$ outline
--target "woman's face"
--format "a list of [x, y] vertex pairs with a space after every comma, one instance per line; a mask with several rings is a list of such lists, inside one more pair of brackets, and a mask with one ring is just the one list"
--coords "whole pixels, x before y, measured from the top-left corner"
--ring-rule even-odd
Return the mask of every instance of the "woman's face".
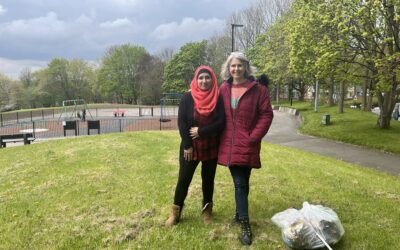
[[204, 73], [199, 74], [197, 80], [198, 87], [202, 90], [209, 90], [211, 88], [212, 84], [212, 79], [209, 73], [204, 72]]
[[233, 58], [230, 63], [229, 69], [230, 75], [231, 75], [233, 79], [238, 80], [243, 80], [245, 71], [243, 63], [237, 58]]

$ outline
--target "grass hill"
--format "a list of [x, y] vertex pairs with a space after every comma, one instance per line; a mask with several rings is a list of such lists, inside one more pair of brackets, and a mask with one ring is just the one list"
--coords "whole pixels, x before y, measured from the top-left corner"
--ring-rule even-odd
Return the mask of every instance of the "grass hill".
[[[215, 222], [205, 227], [200, 218], [201, 201], [201, 191], [200, 168], [196, 173], [191, 186], [181, 222], [170, 230], [163, 226], [169, 214], [173, 199], [173, 193], [177, 179], [179, 136], [177, 131], [158, 132], [153, 131], [100, 135], [51, 141], [24, 146], [0, 149], [0, 249], [216, 249], [238, 249], [242, 248], [237, 238], [239, 229], [229, 224], [234, 211], [233, 186], [229, 171], [220, 165], [217, 170], [214, 199], [215, 207]], [[274, 214], [293, 206], [299, 208], [305, 200], [313, 204], [322, 204], [336, 210], [346, 231], [343, 240], [333, 249], [398, 249], [400, 233], [400, 178], [329, 158], [285, 147], [262, 143], [262, 168], [251, 173], [250, 213], [254, 236], [254, 242], [250, 249], [286, 249], [280, 235], [280, 230], [269, 220]]]

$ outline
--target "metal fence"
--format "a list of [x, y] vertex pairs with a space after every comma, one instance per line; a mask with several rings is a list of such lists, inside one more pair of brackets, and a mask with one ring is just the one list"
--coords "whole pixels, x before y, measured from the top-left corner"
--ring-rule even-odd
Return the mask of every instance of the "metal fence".
[[[98, 134], [133, 131], [152, 130], [173, 130], [177, 129], [177, 117], [165, 120], [161, 123], [160, 119], [152, 118], [143, 118], [137, 119], [125, 118], [121, 118], [101, 120], [94, 120], [82, 121], [78, 120], [72, 121], [36, 121], [19, 123], [0, 127], [0, 135], [27, 133], [33, 133], [34, 137], [38, 139], [42, 139], [59, 137], [70, 136], [75, 136], [93, 134]], [[89, 123], [92, 121], [98, 121], [99, 128], [91, 129]], [[67, 127], [68, 123], [72, 122], [75, 123], [74, 128]]]
[[150, 107], [146, 108], [126, 109], [124, 117], [119, 116], [115, 117], [112, 109], [89, 109], [86, 116], [87, 120], [83, 121], [75, 117], [62, 117], [62, 113], [58, 113], [54, 110], [44, 111], [37, 111], [9, 114], [2, 114], [2, 118], [0, 126], [0, 135], [5, 135], [27, 133], [33, 133], [34, 137], [38, 139], [44, 139], [68, 136], [88, 135], [132, 131], [155, 130], [177, 130], [177, 119], [178, 107], [174, 106], [163, 109]]
[[[143, 117], [153, 117], [158, 118], [160, 117], [164, 118], [175, 117], [178, 115], [178, 106], [163, 106], [162, 108], [159, 106], [144, 106], [140, 107], [130, 108], [125, 109], [105, 108], [94, 108], [86, 109], [86, 119], [106, 119], [114, 117], [117, 115], [117, 109], [120, 117], [122, 112], [124, 117], [128, 118]], [[8, 113], [0, 113], [0, 127], [6, 126], [12, 124], [23, 123], [37, 121], [69, 120], [78, 119], [81, 110], [76, 110], [70, 107], [66, 109], [59, 108], [28, 111], [24, 111]]]

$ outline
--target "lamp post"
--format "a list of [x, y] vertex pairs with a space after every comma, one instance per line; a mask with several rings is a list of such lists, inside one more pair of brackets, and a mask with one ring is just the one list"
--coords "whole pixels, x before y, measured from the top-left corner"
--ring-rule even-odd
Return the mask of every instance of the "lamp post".
[[232, 52], [236, 51], [235, 50], [234, 45], [234, 31], [235, 27], [243, 27], [243, 25], [239, 24], [231, 24], [232, 30], [232, 35], [231, 40], [232, 38]]

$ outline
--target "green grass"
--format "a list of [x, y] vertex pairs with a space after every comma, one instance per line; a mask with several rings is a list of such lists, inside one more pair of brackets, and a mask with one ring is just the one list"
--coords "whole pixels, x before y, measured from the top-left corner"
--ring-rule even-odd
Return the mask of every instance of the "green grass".
[[[0, 149], [0, 249], [235, 249], [242, 248], [237, 238], [240, 229], [231, 227], [229, 223], [234, 211], [233, 186], [229, 171], [220, 165], [217, 170], [214, 199], [214, 224], [203, 226], [200, 216], [201, 200], [201, 182], [198, 168], [189, 191], [181, 223], [171, 229], [164, 228], [164, 223], [170, 213], [178, 170], [178, 158], [179, 136], [177, 131], [169, 132], [144, 132], [111, 134], [44, 142], [25, 146]], [[273, 215], [292, 206], [299, 208], [304, 201], [321, 204], [332, 208], [338, 213], [346, 232], [342, 240], [333, 249], [398, 249], [400, 221], [400, 178], [329, 158], [285, 147], [264, 143], [262, 147], [262, 168], [251, 173], [250, 212], [255, 241], [249, 249], [287, 249], [281, 240], [280, 231], [270, 220]]]
[[[338, 107], [318, 106], [318, 112], [315, 112], [313, 106], [306, 102], [294, 102], [292, 107], [299, 109], [300, 113], [304, 117], [304, 122], [299, 129], [301, 133], [307, 134], [319, 137], [331, 139], [376, 149], [394, 153], [400, 154], [400, 122], [392, 120], [390, 129], [381, 129], [376, 126], [377, 119], [377, 115], [371, 112], [367, 112], [356, 109], [345, 108], [344, 113], [338, 113]], [[329, 113], [331, 124], [327, 126], [322, 124], [322, 116]], [[291, 107], [284, 102], [283, 106]]]

